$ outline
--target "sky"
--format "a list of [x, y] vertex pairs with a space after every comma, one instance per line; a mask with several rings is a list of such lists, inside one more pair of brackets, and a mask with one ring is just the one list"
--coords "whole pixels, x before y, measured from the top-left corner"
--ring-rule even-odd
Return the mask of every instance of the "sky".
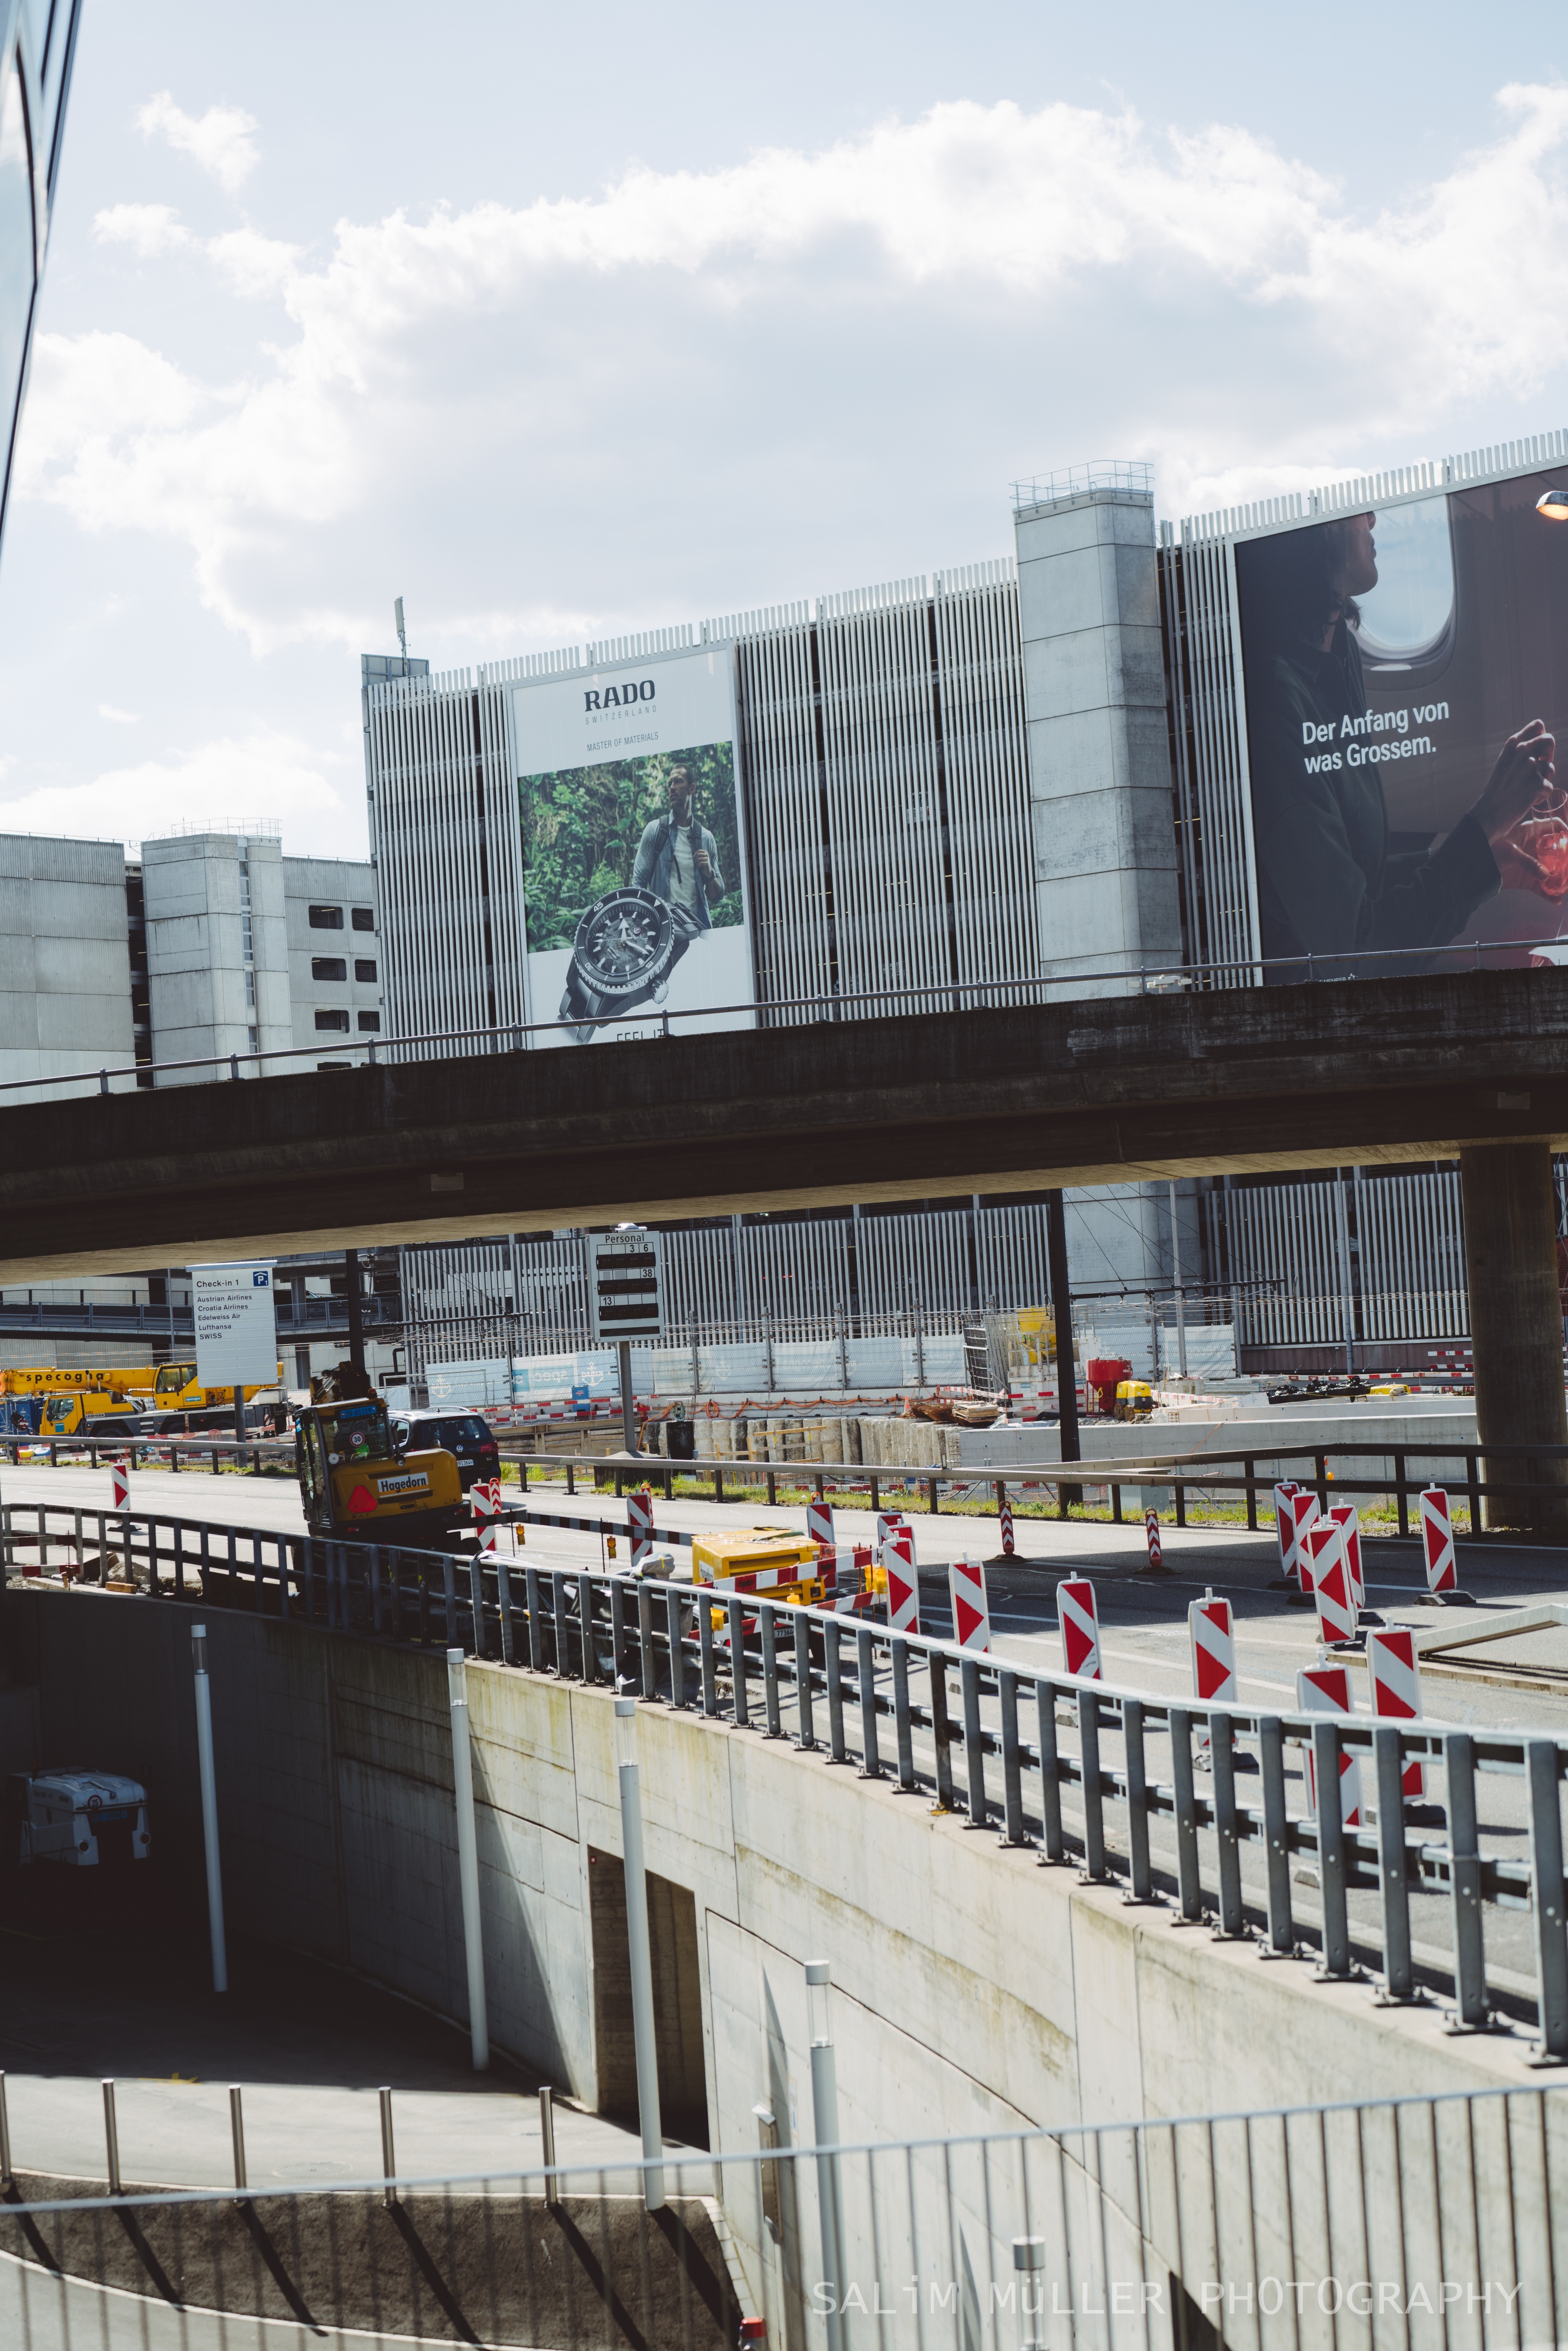
[[591, 11], [449, 0], [436, 16], [396, 0], [224, 10], [177, 0], [86, 0], [34, 365], [0, 569], [0, 830], [139, 840], [191, 821], [279, 823], [288, 853], [366, 853], [359, 653], [395, 651], [392, 601], [404, 597], [411, 648], [439, 670], [943, 569], [1010, 551], [1010, 482], [1103, 456], [1149, 459], [1165, 517], [1552, 428], [1568, 413], [1568, 80], [1553, 68], [1562, 20], [1543, 5], [1250, 6], [813, 1], [774, 11], [604, 0]]

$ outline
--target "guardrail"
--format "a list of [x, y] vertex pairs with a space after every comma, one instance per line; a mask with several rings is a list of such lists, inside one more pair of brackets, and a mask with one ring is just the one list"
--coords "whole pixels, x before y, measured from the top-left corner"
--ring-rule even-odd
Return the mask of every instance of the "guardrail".
[[[1353, 955], [1216, 960], [1166, 967], [1114, 965], [1058, 976], [1038, 973], [908, 988], [873, 987], [834, 995], [743, 1000], [718, 1006], [650, 1008], [646, 1021], [658, 1020], [661, 1038], [672, 1035], [671, 1022], [705, 1023], [750, 1015], [758, 1025], [787, 1015], [795, 1022], [837, 1023], [861, 1017], [884, 1017], [892, 1007], [913, 1014], [1073, 1001], [1088, 987], [1112, 983], [1145, 993], [1200, 992], [1218, 987], [1263, 985], [1272, 971], [1275, 984], [1333, 984], [1364, 975], [1365, 967], [1392, 963], [1408, 969], [1448, 958], [1463, 971], [1483, 971], [1483, 956], [1497, 954], [1514, 968], [1521, 953], [1563, 955], [1565, 942], [1557, 935], [1536, 939], [1480, 942], [1463, 946], [1359, 951]], [[313, 1075], [324, 1052], [344, 1069], [361, 1053], [366, 1066], [417, 1055], [419, 1049], [457, 1046], [521, 1051], [526, 1039], [570, 1029], [579, 1024], [557, 1019], [389, 1037], [345, 1038], [340, 1046], [320, 1040], [315, 1049], [271, 1049], [89, 1069], [0, 1083], [0, 1094], [49, 1091], [78, 1082], [109, 1094], [113, 1079], [141, 1081], [207, 1068], [237, 1081], [243, 1070], [276, 1062], [305, 1064]]]
[[[690, 1462], [656, 1455], [596, 1457], [583, 1452], [544, 1453], [502, 1434], [497, 1439], [500, 1458], [517, 1468], [526, 1491], [531, 1468], [564, 1472], [568, 1496], [575, 1496], [580, 1478], [591, 1477], [595, 1490], [610, 1480], [619, 1499], [629, 1487], [650, 1486], [674, 1499], [675, 1480], [711, 1481], [716, 1505], [754, 1499], [745, 1489], [762, 1486], [769, 1507], [777, 1507], [779, 1485], [810, 1489], [816, 1498], [880, 1510], [884, 1491], [925, 1489], [927, 1514], [939, 1515], [941, 1490], [992, 1489], [998, 1509], [1025, 1488], [1050, 1491], [1060, 1516], [1066, 1520], [1087, 1489], [1107, 1491], [1113, 1523], [1126, 1523], [1123, 1495], [1126, 1487], [1169, 1489], [1175, 1524], [1185, 1529], [1193, 1496], [1244, 1499], [1248, 1530], [1260, 1531], [1259, 1495], [1271, 1523], [1274, 1470], [1259, 1471], [1257, 1462], [1301, 1465], [1325, 1510], [1330, 1498], [1394, 1496], [1399, 1535], [1409, 1536], [1409, 1502], [1432, 1482], [1432, 1475], [1412, 1474], [1409, 1464], [1464, 1462], [1469, 1522], [1455, 1527], [1459, 1540], [1486, 1540], [1481, 1506], [1488, 1499], [1562, 1501], [1568, 1480], [1568, 1446], [1470, 1444], [1451, 1440], [1427, 1445], [1273, 1446], [1238, 1451], [1035, 1464], [977, 1465], [938, 1472], [923, 1466], [825, 1464], [810, 1460], [696, 1456]], [[220, 1437], [87, 1439], [19, 1436], [0, 1437], [0, 1457], [16, 1464], [47, 1449], [53, 1468], [65, 1457], [87, 1458], [90, 1468], [125, 1457], [134, 1468], [165, 1460], [172, 1472], [199, 1456], [259, 1473], [263, 1464], [292, 1468], [294, 1439]], [[1483, 1476], [1483, 1464], [1563, 1462], [1563, 1480]], [[1392, 1462], [1392, 1474], [1346, 1477], [1331, 1463]]]
[[[1281, 1961], [1313, 1945], [1322, 1978], [1350, 1982], [1374, 1967], [1388, 2002], [1415, 2002], [1433, 1985], [1450, 1991], [1457, 2026], [1481, 2031], [1501, 2011], [1533, 2019], [1540, 2057], [1568, 2061], [1568, 1949], [1560, 1791], [1568, 1747], [1552, 1737], [1201, 1703], [1040, 1670], [836, 1613], [714, 1589], [595, 1568], [548, 1569], [504, 1553], [452, 1555], [162, 1518], [11, 1504], [3, 1510], [5, 1566], [31, 1548], [43, 1559], [95, 1527], [99, 1563], [115, 1550], [146, 1589], [224, 1605], [389, 1643], [457, 1648], [510, 1668], [635, 1691], [645, 1700], [781, 1739], [934, 1800], [1054, 1865], [1077, 1861], [1089, 1882], [1122, 1882], [1134, 1903], [1173, 1899], [1185, 1921], [1213, 1920], [1220, 1936], [1251, 1938]], [[1330, 1803], [1314, 1816], [1288, 1809], [1287, 1754], [1324, 1790], [1340, 1789], [1342, 1758], [1363, 1768], [1376, 1831]], [[1529, 1970], [1488, 1966], [1484, 1905], [1531, 1917]], [[1483, 1830], [1476, 1799], [1478, 1775], [1523, 1781], [1523, 1820]], [[1406, 1803], [1402, 1773], [1413, 1761], [1441, 1770], [1446, 1795], [1437, 1820]], [[1318, 1901], [1303, 1914], [1291, 1891], [1297, 1865], [1316, 1871]], [[1240, 1802], [1237, 1772], [1258, 1774], [1260, 1802]], [[1206, 1758], [1212, 1793], [1197, 1785]]]
[[[533, 2165], [456, 2178], [376, 2173], [345, 2183], [102, 2195], [20, 2171], [0, 2214], [0, 2328], [19, 2351], [131, 2338], [153, 2351], [212, 2340], [245, 2351], [287, 2337], [551, 2344], [560, 2351], [656, 2344], [667, 2351], [732, 2351], [737, 2342], [843, 2351], [889, 2346], [1071, 2344], [1085, 2351], [1220, 2340], [1240, 2351], [1329, 2351], [1330, 2346], [1556, 2344], [1568, 2335], [1568, 2202], [1561, 2193], [1568, 2090], [1541, 2087], [858, 2144], [789, 2144], [789, 2116], [767, 2116], [781, 2144], [591, 2167]], [[665, 2200], [650, 2212], [646, 2180], [662, 2170]]]

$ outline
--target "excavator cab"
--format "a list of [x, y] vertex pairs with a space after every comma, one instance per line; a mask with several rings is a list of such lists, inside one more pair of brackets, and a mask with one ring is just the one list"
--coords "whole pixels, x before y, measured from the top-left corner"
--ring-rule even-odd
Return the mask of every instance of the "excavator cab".
[[311, 1380], [311, 1402], [297, 1415], [296, 1459], [305, 1518], [311, 1531], [329, 1538], [403, 1543], [412, 1548], [441, 1547], [470, 1525], [457, 1461], [450, 1453], [437, 1449], [398, 1456], [393, 1449], [386, 1405], [362, 1372], [345, 1363]]

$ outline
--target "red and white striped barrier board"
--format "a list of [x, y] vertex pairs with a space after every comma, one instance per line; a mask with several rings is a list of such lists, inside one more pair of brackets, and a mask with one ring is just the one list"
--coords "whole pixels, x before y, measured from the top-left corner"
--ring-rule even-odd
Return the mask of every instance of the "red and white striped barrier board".
[[961, 1649], [984, 1652], [989, 1649], [990, 1630], [986, 1575], [983, 1562], [962, 1559], [949, 1566], [949, 1589], [956, 1639]]
[[[1420, 1719], [1422, 1712], [1418, 1662], [1413, 1631], [1407, 1627], [1394, 1627], [1368, 1632], [1366, 1651], [1374, 1714], [1381, 1719], [1405, 1720]], [[1418, 1761], [1405, 1763], [1402, 1775], [1402, 1792], [1406, 1798], [1421, 1799], [1426, 1793], [1425, 1765]]]
[[1357, 1610], [1351, 1595], [1343, 1529], [1331, 1518], [1315, 1520], [1306, 1530], [1306, 1547], [1312, 1570], [1320, 1637], [1326, 1647], [1354, 1644], [1357, 1630]]
[[631, 1550], [631, 1562], [633, 1569], [638, 1568], [653, 1545], [653, 1512], [651, 1489], [645, 1488], [635, 1490], [627, 1497], [628, 1528]]
[[1102, 1677], [1102, 1671], [1097, 1609], [1092, 1583], [1086, 1578], [1063, 1579], [1057, 1586], [1058, 1615], [1063, 1644], [1065, 1671], [1071, 1676], [1098, 1680]]
[[913, 1543], [889, 1540], [880, 1545], [880, 1560], [887, 1579], [888, 1617], [890, 1631], [920, 1635], [918, 1583], [913, 1557]]
[[1449, 1593], [1458, 1590], [1453, 1532], [1447, 1490], [1434, 1487], [1422, 1491], [1419, 1497], [1420, 1522], [1427, 1585], [1431, 1593]]
[[[1343, 1666], [1322, 1665], [1297, 1672], [1297, 1707], [1302, 1712], [1321, 1712], [1348, 1716], [1354, 1711], [1347, 1670]], [[1343, 1824], [1347, 1827], [1361, 1826], [1362, 1795], [1358, 1758], [1342, 1750], [1340, 1757], [1340, 1790]], [[1309, 1744], [1305, 1751], [1305, 1778], [1309, 1817], [1316, 1817], [1318, 1806], [1314, 1752]]]
[[122, 1513], [130, 1510], [130, 1468], [128, 1460], [122, 1458], [115, 1460], [111, 1466], [111, 1508], [113, 1511]]
[[833, 1510], [831, 1504], [821, 1497], [809, 1501], [807, 1508], [806, 1532], [807, 1539], [823, 1547], [832, 1547], [835, 1542]]
[[1358, 1509], [1354, 1505], [1342, 1503], [1330, 1506], [1327, 1516], [1342, 1529], [1351, 1601], [1358, 1612], [1365, 1606], [1365, 1592], [1362, 1559]]
[[[892, 1537], [901, 1532], [908, 1532], [913, 1545], [913, 1524], [905, 1513], [887, 1511], [878, 1513], [875, 1532], [875, 1542], [878, 1549]], [[910, 1554], [913, 1560], [913, 1548]]]
[[1274, 1485], [1273, 1494], [1281, 1575], [1289, 1583], [1295, 1582], [1295, 1521], [1289, 1506], [1291, 1498], [1300, 1489], [1295, 1480], [1284, 1480]]
[[1163, 1572], [1163, 1556], [1158, 1512], [1151, 1509], [1145, 1511], [1145, 1523], [1147, 1552], [1147, 1563], [1150, 1570]]
[[499, 1520], [502, 1510], [500, 1481], [497, 1480], [476, 1480], [471, 1491], [473, 1512], [478, 1533], [478, 1548], [483, 1552], [493, 1552], [498, 1546]]
[[1293, 1576], [1298, 1589], [1309, 1597], [1314, 1590], [1314, 1579], [1306, 1532], [1320, 1516], [1317, 1494], [1298, 1487], [1288, 1501], [1287, 1507], [1293, 1533], [1293, 1542], [1286, 1573]]
[[1219, 1704], [1232, 1702], [1238, 1698], [1232, 1609], [1228, 1600], [1210, 1596], [1190, 1604], [1188, 1612], [1195, 1696], [1202, 1702]]
[[1007, 1556], [1014, 1555], [1016, 1547], [1015, 1528], [1012, 1510], [1004, 1487], [999, 1505], [1000, 1545], [1002, 1553]]

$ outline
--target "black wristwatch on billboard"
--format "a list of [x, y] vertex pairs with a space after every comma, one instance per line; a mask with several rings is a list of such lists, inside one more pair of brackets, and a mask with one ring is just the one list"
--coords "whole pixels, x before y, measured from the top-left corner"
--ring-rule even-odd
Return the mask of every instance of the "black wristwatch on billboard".
[[695, 933], [695, 926], [663, 899], [644, 888], [628, 885], [612, 890], [589, 906], [579, 920], [559, 1019], [576, 1025], [576, 1042], [590, 1042], [594, 1027], [620, 1018], [643, 1001], [663, 1002], [671, 973]]

